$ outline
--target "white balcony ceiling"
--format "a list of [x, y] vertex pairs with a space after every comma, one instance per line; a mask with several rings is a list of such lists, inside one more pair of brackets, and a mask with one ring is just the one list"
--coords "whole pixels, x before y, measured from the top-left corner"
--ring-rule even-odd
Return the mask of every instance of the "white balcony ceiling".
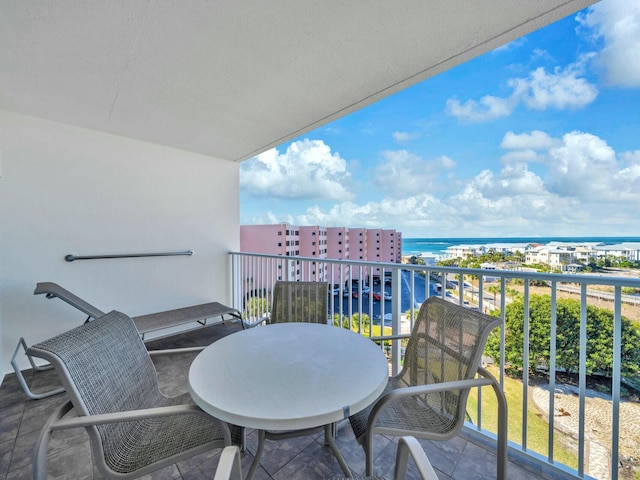
[[360, 1], [338, 0], [319, 1], [171, 0], [3, 0], [0, 4], [0, 108], [235, 161], [242, 160], [353, 111], [588, 6], [595, 0], [380, 0]]

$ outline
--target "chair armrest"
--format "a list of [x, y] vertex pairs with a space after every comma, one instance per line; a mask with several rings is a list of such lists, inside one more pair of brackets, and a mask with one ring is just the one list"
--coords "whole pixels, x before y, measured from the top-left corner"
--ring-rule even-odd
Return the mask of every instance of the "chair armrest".
[[245, 325], [250, 328], [252, 328], [261, 325], [269, 320], [270, 317], [269, 316], [265, 316], [253, 323], [246, 323], [245, 321]]
[[409, 436], [402, 436], [399, 440], [398, 448], [395, 467], [394, 480], [401, 480], [405, 478], [408, 464], [408, 457], [411, 456], [422, 480], [438, 480], [438, 477], [426, 455], [423, 449], [415, 437]]
[[58, 430], [99, 425], [141, 420], [146, 419], [188, 414], [199, 415], [224, 423], [203, 411], [196, 405], [173, 405], [175, 406], [160, 407], [145, 409], [133, 410], [107, 414], [89, 415], [60, 419], [50, 426], [52, 430]]
[[369, 415], [367, 423], [367, 431], [372, 432], [375, 426], [377, 420], [387, 406], [392, 403], [408, 397], [415, 397], [433, 393], [448, 391], [469, 389], [475, 387], [490, 386], [494, 385], [495, 379], [491, 378], [480, 378], [448, 382], [444, 382], [426, 385], [412, 386], [395, 389], [387, 393], [377, 400]]
[[240, 450], [238, 446], [228, 446], [223, 449], [215, 474], [214, 480], [242, 480], [241, 463]]

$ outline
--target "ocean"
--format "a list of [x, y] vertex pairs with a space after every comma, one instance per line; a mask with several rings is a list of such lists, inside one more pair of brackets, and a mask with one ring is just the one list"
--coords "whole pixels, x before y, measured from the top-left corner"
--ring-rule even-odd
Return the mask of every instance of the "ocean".
[[419, 255], [425, 256], [423, 257], [444, 255], [448, 247], [460, 245], [478, 245], [500, 243], [500, 244], [517, 243], [536, 243], [545, 244], [553, 241], [566, 242], [601, 242], [605, 244], [610, 245], [628, 242], [640, 242], [640, 237], [525, 237], [511, 238], [490, 237], [486, 238], [402, 238], [402, 256]]

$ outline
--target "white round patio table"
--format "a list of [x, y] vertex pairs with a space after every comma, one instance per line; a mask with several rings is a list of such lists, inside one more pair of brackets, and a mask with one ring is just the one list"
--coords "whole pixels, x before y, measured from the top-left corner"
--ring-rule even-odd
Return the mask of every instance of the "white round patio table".
[[196, 404], [212, 416], [235, 425], [258, 429], [260, 442], [248, 478], [257, 467], [265, 438], [278, 438], [271, 431], [297, 431], [324, 427], [326, 441], [336, 456], [343, 470], [350, 476], [350, 472], [330, 433], [332, 424], [360, 411], [372, 403], [384, 390], [388, 377], [388, 365], [385, 355], [378, 345], [361, 335], [338, 327], [306, 323], [284, 323], [257, 327], [232, 334], [215, 342], [201, 352], [192, 363], [189, 372], [189, 391]]

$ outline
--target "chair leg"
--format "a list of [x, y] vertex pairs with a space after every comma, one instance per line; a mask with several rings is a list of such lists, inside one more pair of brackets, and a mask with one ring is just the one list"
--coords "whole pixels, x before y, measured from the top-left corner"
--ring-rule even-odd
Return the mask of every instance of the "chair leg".
[[408, 461], [409, 455], [413, 460], [414, 464], [420, 475], [423, 480], [439, 480], [423, 449], [415, 437], [409, 436], [404, 436], [399, 439], [394, 476], [394, 480], [401, 480], [405, 479], [408, 465]]
[[478, 370], [481, 375], [492, 380], [491, 385], [496, 395], [498, 404], [498, 418], [497, 441], [497, 480], [505, 480], [507, 476], [508, 450], [508, 410], [507, 401], [501, 386], [492, 374], [481, 366]]
[[242, 480], [242, 472], [241, 465], [240, 450], [238, 446], [230, 446], [224, 448], [215, 473], [214, 480]]
[[49, 418], [42, 429], [34, 452], [34, 456], [32, 468], [33, 480], [46, 480], [48, 475], [47, 468], [47, 453], [48, 445], [54, 424], [72, 409], [72, 405], [70, 401], [63, 404], [54, 411]]
[[33, 369], [37, 371], [41, 371], [51, 369], [51, 365], [41, 367], [36, 365], [33, 360], [32, 357], [26, 354], [27, 346], [23, 337], [21, 336], [11, 359], [11, 365], [12, 365], [18, 381], [23, 390], [28, 397], [35, 400], [44, 398], [66, 391], [62, 388], [54, 389], [47, 392], [39, 393], [35, 393], [30, 390], [17, 363], [17, 356], [20, 349], [22, 347]]
[[366, 434], [364, 447], [365, 453], [365, 463], [366, 467], [365, 474], [366, 477], [373, 477], [373, 435], [371, 435], [369, 430]]

